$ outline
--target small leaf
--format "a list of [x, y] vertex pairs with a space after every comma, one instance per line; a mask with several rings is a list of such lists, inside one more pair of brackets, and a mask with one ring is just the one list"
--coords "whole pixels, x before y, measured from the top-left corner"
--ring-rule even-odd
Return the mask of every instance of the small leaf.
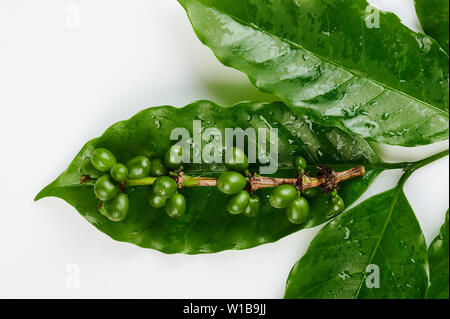
[[426, 34], [432, 37], [437, 40], [445, 51], [449, 53], [449, 0], [415, 0], [415, 5], [417, 14], [423, 28]]
[[428, 251], [428, 255], [430, 268], [430, 284], [426, 295], [427, 299], [449, 299], [449, 212], [447, 210], [445, 222], [441, 229], [439, 237], [438, 235], [430, 246]]
[[403, 192], [402, 187], [399, 186], [391, 190], [368, 199], [356, 207], [341, 215], [322, 229], [311, 243], [306, 253], [292, 269], [287, 282], [285, 298], [396, 298], [423, 298], [428, 284], [427, 269], [427, 250], [425, 240], [417, 220]]
[[314, 121], [326, 126], [334, 126], [372, 141], [395, 145], [411, 146], [431, 143], [448, 138], [449, 113], [448, 90], [448, 56], [434, 40], [423, 34], [413, 32], [401, 23], [398, 17], [391, 13], [379, 11], [363, 0], [178, 0], [184, 7], [199, 39], [212, 50], [222, 63], [246, 73], [254, 84], [263, 91], [277, 95], [298, 114], [307, 114]]
[[[283, 212], [271, 208], [267, 197], [271, 189], [256, 191], [264, 203], [259, 217], [233, 216], [227, 212], [224, 204], [227, 198], [214, 187], [200, 187], [181, 189], [187, 201], [187, 210], [184, 216], [174, 219], [167, 216], [163, 209], [151, 209], [147, 199], [150, 186], [127, 187], [130, 203], [127, 219], [117, 223], [111, 222], [98, 212], [98, 203], [93, 192], [93, 187], [89, 183], [80, 185], [80, 178], [85, 174], [95, 178], [99, 175], [89, 162], [93, 150], [100, 147], [108, 148], [122, 164], [136, 155], [144, 155], [150, 158], [161, 158], [174, 142], [169, 139], [174, 128], [186, 128], [193, 137], [193, 120], [200, 120], [202, 128], [217, 128], [225, 137], [224, 128], [278, 128], [279, 168], [276, 177], [295, 177], [297, 173], [290, 168], [296, 155], [304, 156], [313, 169], [317, 164], [327, 164], [339, 171], [356, 164], [365, 164], [366, 176], [342, 183], [340, 192], [347, 204], [351, 204], [363, 193], [378, 174], [390, 165], [383, 163], [365, 141], [351, 136], [338, 129], [322, 127], [294, 114], [282, 103], [261, 103], [249, 102], [226, 108], [207, 101], [200, 101], [179, 109], [167, 106], [146, 109], [127, 121], [119, 122], [108, 129], [102, 136], [87, 143], [62, 175], [40, 193], [36, 199], [52, 196], [62, 198], [77, 209], [88, 221], [115, 240], [133, 243], [142, 247], [156, 249], [166, 253], [185, 253], [189, 254], [212, 253], [230, 249], [244, 249], [275, 241], [303, 228], [313, 227], [329, 220], [326, 197], [320, 194], [310, 200], [311, 210], [310, 218], [304, 225], [298, 226], [290, 223]], [[196, 176], [216, 176], [225, 169], [221, 164], [204, 164], [186, 165], [186, 174]], [[250, 170], [257, 170], [254, 163]], [[203, 141], [203, 147], [210, 141]]]

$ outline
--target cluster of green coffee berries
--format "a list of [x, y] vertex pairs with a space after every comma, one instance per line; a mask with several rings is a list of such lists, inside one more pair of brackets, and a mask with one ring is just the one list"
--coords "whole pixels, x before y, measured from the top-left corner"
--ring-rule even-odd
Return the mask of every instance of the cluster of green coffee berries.
[[[152, 186], [149, 197], [149, 203], [151, 207], [158, 208], [165, 207], [166, 214], [170, 217], [177, 218], [185, 214], [186, 208], [186, 201], [183, 195], [177, 192], [178, 188], [178, 184], [172, 177], [164, 176], [167, 172], [163, 165], [161, 160], [157, 160], [163, 169], [159, 172], [150, 171], [151, 176], [158, 177]], [[173, 145], [166, 153], [164, 160], [165, 167], [169, 169], [176, 169], [180, 167], [181, 163], [182, 147], [178, 145]], [[153, 164], [154, 160], [152, 160], [152, 166]]]
[[233, 171], [224, 172], [220, 175], [217, 181], [217, 186], [218, 190], [227, 195], [231, 195], [226, 203], [226, 207], [229, 213], [235, 215], [243, 214], [248, 217], [256, 217], [259, 213], [262, 204], [261, 200], [258, 196], [249, 194], [245, 189], [247, 185], [247, 178], [241, 173], [248, 172], [248, 165], [249, 167], [248, 159], [244, 152], [237, 148], [233, 148], [232, 157], [226, 161], [226, 166]]
[[122, 186], [124, 186], [127, 180], [131, 180], [143, 178], [151, 176], [156, 178], [149, 196], [149, 202], [152, 207], [160, 208], [166, 206], [166, 211], [169, 216], [176, 217], [183, 215], [186, 208], [186, 203], [184, 198], [181, 194], [177, 194], [177, 183], [171, 177], [163, 176], [167, 174], [166, 166], [170, 168], [175, 168], [179, 166], [179, 157], [175, 156], [179, 153], [181, 148], [174, 146], [167, 152], [165, 159], [165, 163], [160, 159], [154, 159], [150, 160], [148, 157], [141, 155], [131, 158], [126, 164], [118, 163], [115, 156], [108, 150], [104, 148], [99, 148], [94, 151], [91, 157], [91, 162], [94, 167], [103, 174], [95, 183], [94, 190], [96, 197], [100, 200], [99, 211], [108, 218], [113, 221], [122, 221], [127, 215], [129, 207], [129, 200], [127, 195], [122, 192]]
[[[167, 169], [174, 170], [181, 167], [182, 146], [174, 145], [167, 152], [164, 159], [151, 159], [141, 155], [132, 158], [125, 165], [117, 162], [116, 157], [108, 150], [104, 148], [99, 148], [94, 151], [91, 157], [91, 163], [103, 175], [95, 181], [94, 190], [96, 197], [100, 200], [99, 211], [112, 221], [121, 221], [127, 216], [129, 205], [129, 198], [123, 191], [128, 181], [150, 177], [154, 178], [148, 199], [150, 206], [157, 208], [165, 208], [167, 215], [175, 218], [184, 215], [186, 210], [186, 201], [183, 195], [179, 193], [177, 180], [167, 175]], [[221, 174], [217, 180], [217, 187], [219, 191], [230, 196], [227, 201], [226, 206], [229, 213], [235, 215], [243, 214], [248, 217], [255, 217], [259, 214], [262, 204], [260, 197], [249, 193], [248, 188], [250, 174], [248, 170], [249, 165], [247, 156], [243, 151], [233, 147], [231, 159], [227, 160], [225, 164], [231, 170]], [[285, 209], [288, 220], [295, 224], [302, 224], [307, 221], [310, 211], [310, 206], [307, 198], [313, 197], [318, 193], [317, 188], [311, 188], [302, 192], [298, 189], [297, 185], [283, 184], [273, 189], [269, 197], [270, 205], [277, 209]], [[328, 202], [331, 214], [340, 214], [345, 208], [344, 201], [334, 189]], [[307, 166], [306, 160], [299, 155], [295, 160], [294, 165], [300, 174], [304, 174]]]
[[[309, 203], [305, 197], [312, 197], [316, 195], [317, 191], [316, 189], [311, 189], [305, 194], [300, 192], [295, 186], [288, 184], [277, 186], [270, 194], [269, 201], [272, 206], [277, 209], [286, 209], [286, 216], [291, 223], [297, 224], [301, 224], [305, 223], [309, 216], [310, 211], [310, 207]], [[294, 164], [295, 168], [302, 173], [304, 173], [307, 165], [306, 160], [300, 156], [295, 159]]]
[[[234, 147], [233, 152], [233, 161], [227, 163], [227, 166], [235, 171], [226, 172], [220, 175], [217, 182], [217, 188], [224, 194], [231, 195], [227, 202], [226, 207], [229, 213], [236, 215], [243, 214], [249, 217], [253, 217], [257, 216], [261, 208], [261, 199], [255, 195], [250, 195], [246, 188], [248, 181], [246, 177], [239, 172], [247, 171], [248, 165], [248, 160], [244, 152]], [[315, 197], [318, 191], [317, 188], [311, 188], [302, 192], [297, 189], [294, 185], [288, 184], [283, 184], [274, 188], [269, 197], [269, 201], [272, 206], [277, 209], [286, 209], [286, 214], [289, 221], [295, 224], [302, 224], [306, 222], [309, 216], [310, 210], [310, 206], [307, 198]], [[340, 214], [345, 208], [344, 202], [335, 189], [332, 194], [329, 201], [329, 206], [331, 214]], [[304, 174], [307, 166], [306, 160], [299, 155], [295, 160], [294, 165], [301, 174]]]
[[241, 173], [230, 171], [221, 174], [217, 181], [217, 186], [218, 190], [227, 195], [231, 195], [226, 203], [226, 207], [229, 213], [236, 215], [243, 214], [249, 217], [256, 217], [261, 209], [261, 200], [258, 196], [249, 194], [245, 188], [247, 184], [247, 180]]
[[100, 148], [94, 151], [91, 157], [91, 163], [97, 170], [104, 174], [95, 182], [94, 189], [95, 196], [100, 200], [99, 211], [108, 218], [113, 221], [120, 221], [124, 219], [128, 213], [129, 203], [128, 195], [120, 192], [120, 183], [124, 182], [128, 176], [129, 172], [128, 167], [117, 162], [116, 158], [108, 149]]
[[181, 216], [185, 214], [186, 208], [186, 201], [183, 195], [177, 193], [177, 184], [173, 178], [166, 176], [162, 176], [157, 178], [152, 187], [149, 198], [149, 203], [152, 207], [156, 208], [160, 208], [165, 207], [168, 216], [176, 218]]
[[[310, 188], [302, 192], [292, 185], [288, 184], [284, 184], [274, 189], [270, 195], [269, 200], [270, 204], [275, 208], [280, 209], [286, 209], [286, 215], [290, 222], [296, 224], [302, 224], [306, 222], [310, 213], [310, 206], [308, 200], [305, 198], [313, 198], [318, 192], [318, 188]], [[330, 214], [337, 215], [344, 211], [345, 207], [343, 199], [338, 194], [337, 189], [334, 189], [328, 202]], [[295, 158], [294, 167], [303, 175], [307, 166], [306, 160], [303, 157], [299, 156]]]

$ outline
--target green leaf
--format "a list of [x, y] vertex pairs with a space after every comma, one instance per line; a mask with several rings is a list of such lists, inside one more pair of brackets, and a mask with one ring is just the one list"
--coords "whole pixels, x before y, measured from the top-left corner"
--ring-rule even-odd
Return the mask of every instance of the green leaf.
[[[212, 50], [222, 63], [246, 73], [254, 84], [263, 91], [277, 95], [298, 114], [307, 115], [315, 122], [328, 126], [338, 127], [347, 132], [356, 134], [368, 140], [395, 145], [411, 146], [430, 143], [448, 138], [449, 119], [448, 82], [448, 56], [433, 39], [423, 34], [413, 32], [401, 23], [397, 16], [391, 13], [377, 11], [363, 0], [178, 0], [184, 7], [199, 39]], [[371, 19], [379, 13], [379, 25]], [[378, 27], [369, 28], [374, 22]]]
[[447, 210], [445, 222], [441, 229], [440, 234], [431, 244], [428, 251], [428, 256], [430, 268], [430, 284], [426, 295], [427, 299], [449, 299], [449, 212]]
[[449, 53], [449, 0], [415, 0], [415, 5], [417, 14], [423, 28], [426, 34], [432, 37], [437, 40], [445, 51]]
[[[223, 133], [225, 128], [278, 128], [279, 160], [279, 169], [276, 176], [293, 177], [297, 175], [290, 167], [296, 154], [305, 156], [313, 170], [316, 164], [327, 164], [339, 171], [358, 164], [366, 164], [366, 176], [345, 182], [341, 186], [341, 193], [347, 204], [351, 204], [363, 193], [378, 174], [391, 165], [382, 163], [376, 154], [363, 139], [353, 137], [335, 128], [320, 127], [294, 114], [283, 103], [242, 103], [226, 109], [208, 101], [200, 101], [182, 108], [163, 106], [146, 109], [128, 120], [113, 125], [100, 137], [88, 142], [74, 159], [67, 170], [39, 194], [36, 199], [52, 196], [62, 198], [77, 209], [81, 215], [100, 230], [116, 240], [130, 242], [142, 247], [156, 249], [165, 253], [185, 253], [189, 254], [212, 253], [230, 249], [244, 249], [275, 241], [305, 227], [313, 227], [329, 220], [327, 209], [326, 196], [320, 194], [311, 200], [311, 218], [302, 226], [290, 224], [283, 212], [271, 208], [267, 199], [270, 189], [257, 191], [263, 200], [263, 209], [258, 217], [232, 216], [225, 209], [226, 196], [211, 187], [186, 188], [180, 191], [187, 199], [187, 212], [183, 217], [176, 219], [169, 218], [162, 209], [152, 209], [147, 202], [148, 186], [127, 187], [130, 200], [130, 210], [126, 220], [117, 223], [111, 222], [98, 212], [92, 185], [80, 184], [81, 175], [88, 174], [95, 178], [99, 175], [90, 164], [90, 157], [95, 148], [103, 147], [112, 151], [121, 163], [136, 155], [145, 155], [151, 158], [161, 158], [175, 141], [170, 141], [170, 133], [175, 128], [187, 128], [192, 136], [193, 120], [200, 120], [203, 127], [217, 128]], [[187, 167], [186, 174], [197, 176], [217, 176], [224, 168], [218, 164], [203, 164]]]
[[[423, 234], [414, 213], [407, 200], [400, 185], [393, 189], [370, 198], [356, 207], [341, 215], [322, 229], [311, 243], [306, 253], [292, 269], [287, 282], [285, 298], [402, 298], [424, 298], [428, 283], [427, 266], [427, 249]], [[376, 279], [379, 273], [379, 283]]]

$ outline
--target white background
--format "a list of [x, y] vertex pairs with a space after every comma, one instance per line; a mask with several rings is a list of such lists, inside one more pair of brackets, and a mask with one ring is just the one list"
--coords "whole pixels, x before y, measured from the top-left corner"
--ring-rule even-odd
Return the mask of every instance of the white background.
[[[61, 200], [50, 198], [36, 203], [32, 200], [38, 191], [58, 176], [87, 141], [98, 136], [113, 123], [130, 117], [144, 108], [164, 104], [182, 106], [199, 99], [209, 99], [225, 106], [243, 100], [274, 100], [271, 96], [259, 93], [240, 72], [224, 67], [196, 38], [181, 6], [174, 0], [40, 0], [1, 0], [0, 5], [0, 105], [1, 109], [0, 206], [0, 297], [120, 298], [282, 298], [285, 282], [292, 265], [302, 256], [319, 228], [299, 232], [277, 242], [244, 251], [232, 251], [200, 256], [168, 255], [112, 240], [89, 224], [70, 206]], [[422, 226], [428, 243], [436, 236], [448, 206], [448, 157], [416, 173], [406, 185], [406, 192]], [[376, 146], [387, 161], [420, 159], [448, 147], [448, 141], [439, 144], [415, 149]], [[379, 8], [396, 12], [407, 25], [418, 31], [418, 23], [413, 8], [413, 0], [372, 0]], [[389, 172], [382, 175], [362, 199], [394, 186], [400, 172]], [[75, 265], [80, 275], [80, 288], [71, 288], [71, 265]], [[73, 17], [79, 13], [79, 27]]]

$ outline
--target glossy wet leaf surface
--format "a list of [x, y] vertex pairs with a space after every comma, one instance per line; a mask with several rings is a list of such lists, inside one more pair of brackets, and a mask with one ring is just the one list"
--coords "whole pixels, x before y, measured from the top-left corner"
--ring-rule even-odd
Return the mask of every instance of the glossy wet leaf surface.
[[426, 34], [432, 37], [437, 40], [445, 51], [449, 53], [449, 0], [414, 0], [417, 14], [423, 28]]
[[[344, 298], [376, 299], [383, 298], [424, 298], [428, 283], [427, 266], [427, 249], [424, 237], [416, 218], [400, 186], [394, 189], [370, 198], [332, 221], [320, 231], [311, 243], [306, 253], [292, 269], [287, 282], [285, 298]], [[379, 270], [379, 281], [376, 280], [376, 270], [377, 266]]]
[[[127, 121], [120, 122], [112, 126], [101, 137], [88, 141], [64, 173], [38, 195], [37, 199], [51, 196], [62, 198], [77, 209], [82, 216], [100, 230], [116, 240], [129, 242], [147, 248], [152, 248], [167, 253], [185, 253], [189, 254], [210, 253], [231, 249], [244, 249], [275, 241], [305, 227], [313, 227], [331, 219], [327, 212], [326, 197], [320, 194], [310, 201], [311, 205], [310, 219], [302, 226], [290, 224], [283, 211], [273, 209], [268, 203], [269, 189], [256, 192], [263, 199], [263, 209], [257, 218], [230, 215], [225, 209], [226, 196], [213, 188], [193, 188], [180, 190], [187, 200], [187, 211], [183, 217], [176, 219], [168, 217], [162, 209], [154, 209], [149, 206], [147, 199], [150, 186], [127, 187], [130, 200], [130, 210], [126, 219], [117, 223], [111, 222], [97, 211], [98, 204], [91, 185], [80, 185], [80, 175], [88, 174], [95, 178], [100, 176], [90, 164], [90, 157], [95, 148], [103, 147], [112, 151], [121, 163], [137, 155], [144, 155], [150, 158], [161, 158], [175, 141], [170, 141], [171, 131], [175, 128], [187, 128], [192, 135], [193, 120], [200, 120], [203, 128], [217, 128], [223, 133], [225, 128], [278, 128], [279, 159], [280, 167], [276, 176], [293, 178], [297, 174], [288, 168], [296, 155], [304, 155], [313, 169], [316, 164], [327, 164], [338, 170], [343, 170], [357, 164], [366, 164], [366, 176], [343, 183], [341, 193], [348, 205], [354, 202], [364, 191], [385, 166], [366, 142], [362, 139], [353, 137], [335, 128], [321, 127], [293, 113], [283, 103], [242, 103], [230, 108], [224, 108], [207, 101], [200, 101], [179, 109], [168, 106], [148, 108]], [[186, 168], [187, 175], [214, 176], [225, 168], [217, 164], [199, 164]], [[203, 141], [202, 147], [212, 141]]]
[[277, 95], [298, 114], [308, 114], [312, 120], [323, 125], [338, 127], [369, 140], [395, 145], [411, 146], [430, 143], [448, 138], [448, 56], [434, 40], [423, 34], [413, 32], [401, 23], [397, 16], [391, 13], [377, 11], [364, 0], [179, 0], [186, 10], [196, 33], [200, 40], [211, 49], [222, 63], [246, 73], [254, 84], [262, 90]]
[[449, 299], [449, 213], [447, 210], [445, 222], [440, 231], [440, 234], [435, 239], [429, 247], [428, 254], [430, 269], [430, 286], [428, 289], [426, 296], [429, 299]]

